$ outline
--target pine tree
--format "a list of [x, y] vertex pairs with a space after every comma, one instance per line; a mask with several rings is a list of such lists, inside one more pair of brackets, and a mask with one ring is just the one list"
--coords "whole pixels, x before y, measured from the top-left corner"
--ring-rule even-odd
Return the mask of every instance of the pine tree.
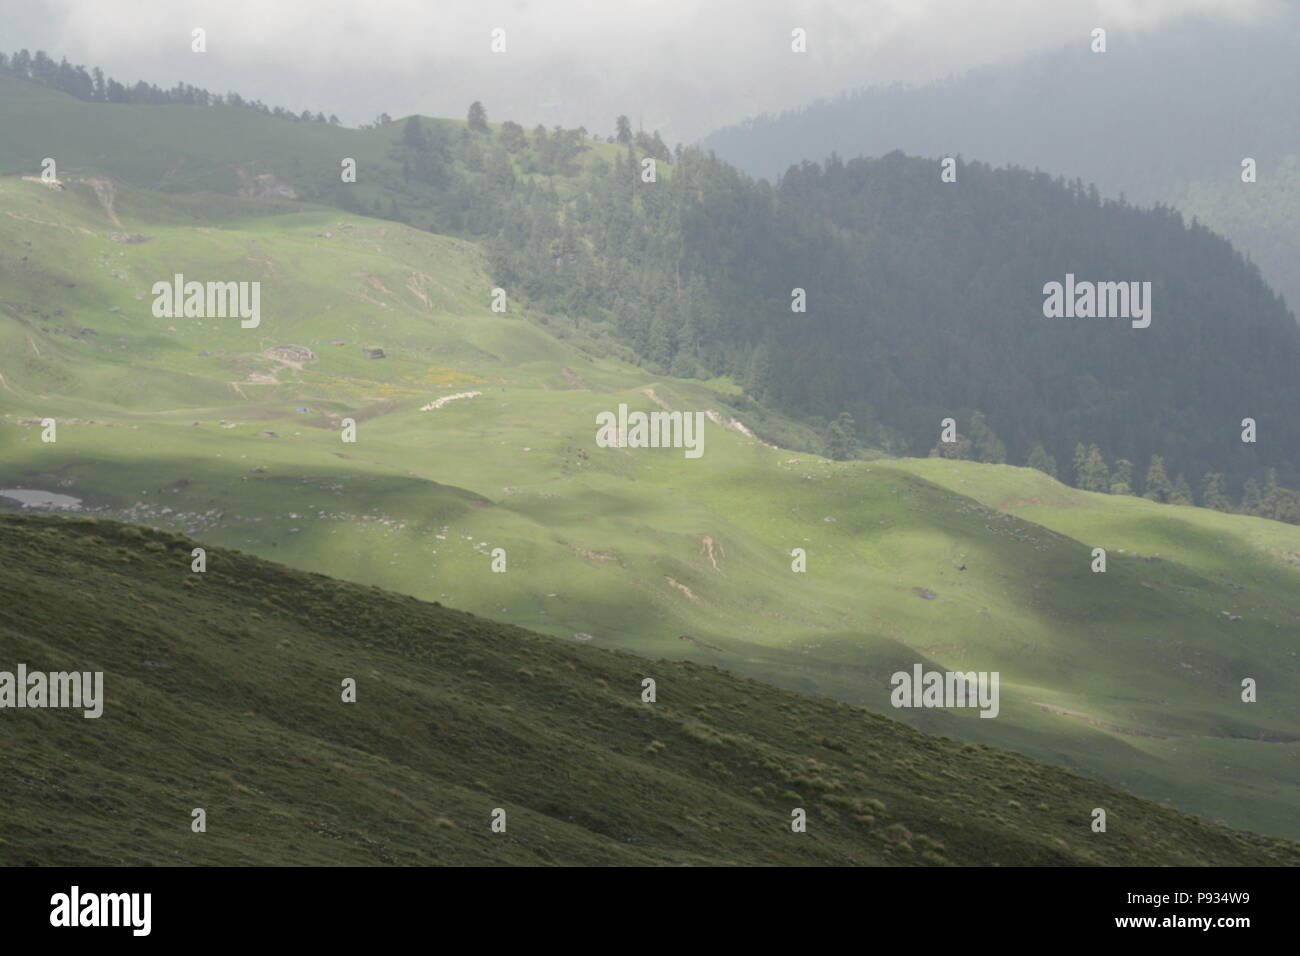
[[1166, 474], [1162, 457], [1157, 455], [1151, 458], [1150, 465], [1146, 476], [1144, 498], [1158, 502], [1167, 502], [1174, 489]]
[[1041, 442], [1035, 442], [1031, 450], [1027, 460], [1028, 467], [1036, 469], [1054, 478], [1057, 478], [1056, 463], [1054, 457], [1047, 452]]
[[469, 108], [467, 117], [468, 123], [468, 128], [472, 131], [482, 133], [490, 133], [490, 128], [487, 122], [487, 116], [486, 111], [481, 102], [475, 101]]
[[941, 440], [930, 450], [929, 457], [935, 457], [951, 459], [969, 460], [973, 458], [974, 453], [973, 442], [958, 432], [953, 442], [945, 442]]
[[513, 121], [507, 120], [500, 125], [500, 141], [509, 154], [517, 154], [526, 148], [527, 142], [525, 131], [521, 125]]
[[770, 349], [766, 342], [762, 342], [751, 352], [749, 365], [744, 382], [746, 391], [760, 400], [764, 400], [771, 386], [774, 372], [774, 365]]
[[1180, 474], [1168, 499], [1168, 503], [1179, 505], [1193, 505], [1194, 503], [1191, 489], [1184, 476]]
[[1222, 511], [1232, 511], [1232, 502], [1226, 493], [1226, 479], [1222, 473], [1207, 473], [1202, 481], [1201, 502], [1204, 507]]
[[1264, 498], [1259, 483], [1255, 478], [1251, 477], [1245, 482], [1241, 507], [1244, 514], [1262, 516], [1264, 505]]
[[1077, 443], [1074, 451], [1073, 460], [1074, 487], [1083, 488], [1086, 471], [1087, 457], [1087, 450], [1082, 443]]
[[418, 117], [413, 115], [406, 122], [403, 132], [402, 145], [409, 149], [419, 152], [427, 150], [428, 142]]
[[1111, 475], [1109, 493], [1119, 495], [1131, 495], [1135, 494], [1133, 486], [1133, 463], [1126, 459], [1120, 459], [1115, 462], [1115, 466]]
[[1276, 469], [1271, 467], [1266, 470], [1266, 480], [1260, 512], [1261, 516], [1278, 520], [1283, 500], [1283, 490], [1278, 483]]
[[837, 418], [829, 427], [826, 438], [827, 456], [837, 461], [842, 461], [854, 458], [858, 450], [857, 429], [854, 420], [848, 412], [841, 412]]
[[1098, 447], [1094, 444], [1090, 447], [1084, 463], [1083, 479], [1079, 486], [1086, 490], [1104, 493], [1108, 492], [1110, 488], [1110, 477], [1108, 468]]
[[972, 457], [976, 460], [986, 463], [1006, 463], [1006, 450], [1004, 444], [987, 424], [985, 417], [982, 412], [977, 411], [972, 414], [970, 424], [970, 432], [972, 448]]
[[1274, 489], [1270, 497], [1270, 517], [1276, 520], [1294, 524], [1300, 524], [1300, 493], [1274, 484]]
[[629, 118], [625, 115], [620, 115], [616, 121], [616, 142], [620, 144], [631, 143], [633, 139]]
[[675, 331], [672, 327], [669, 319], [664, 313], [660, 313], [651, 324], [648, 342], [645, 352], [646, 357], [660, 369], [666, 371], [670, 366], [676, 351]]

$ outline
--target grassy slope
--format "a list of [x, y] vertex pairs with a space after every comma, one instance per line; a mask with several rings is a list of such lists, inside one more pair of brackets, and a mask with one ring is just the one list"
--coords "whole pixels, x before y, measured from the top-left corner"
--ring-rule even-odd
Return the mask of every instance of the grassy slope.
[[[998, 509], [1033, 472], [941, 462], [836, 464], [766, 448], [709, 424], [705, 459], [688, 462], [677, 452], [596, 449], [594, 415], [623, 401], [651, 410], [647, 388], [677, 409], [726, 408], [726, 395], [698, 383], [652, 379], [641, 370], [575, 349], [585, 336], [556, 318], [492, 315], [480, 255], [472, 244], [332, 211], [202, 194], [168, 197], [120, 186], [111, 221], [86, 185], [60, 192], [9, 177], [0, 181], [0, 407], [11, 416], [69, 418], [56, 445], [40, 444], [35, 425], [0, 428], [0, 487], [41, 487], [82, 496], [109, 515], [182, 529], [291, 564], [450, 603], [546, 633], [699, 661], [898, 715], [927, 730], [1014, 748], [1234, 824], [1296, 837], [1297, 698], [1295, 577], [1300, 528], [1099, 496], [1085, 524], [1053, 524], [1077, 509], [1070, 489], [1026, 523], [940, 488], [943, 483]], [[948, 712], [888, 710], [888, 674], [915, 662], [1003, 673], [1003, 716], [990, 722]], [[178, 270], [190, 277], [263, 281], [263, 326], [243, 331], [234, 320], [154, 320], [149, 285]], [[1087, 572], [1093, 529], [1116, 521], [1110, 574]], [[320, 356], [300, 372], [258, 355], [268, 345], [307, 344]], [[1203, 521], [1219, 522], [1236, 545], [1231, 581], [1204, 570], [1224, 553], [1221, 539], [1201, 532]], [[1230, 624], [1221, 612], [1236, 584], [1263, 610]], [[1264, 674], [1258, 705], [1238, 702], [1239, 677]], [[357, 445], [341, 444], [336, 422], [349, 414], [361, 423]], [[423, 413], [429, 399], [474, 389], [484, 394]], [[989, 486], [987, 499], [948, 480], [948, 468]], [[790, 573], [790, 548], [809, 550], [809, 574]], [[491, 574], [489, 551], [507, 548], [509, 572]], [[1119, 547], [1168, 559], [1154, 564], [1117, 554]], [[361, 345], [383, 345], [390, 358], [365, 360]], [[1163, 550], [1149, 544], [1149, 528], [1165, 526]], [[249, 116], [283, 134], [305, 128]], [[109, 234], [146, 234], [143, 244], [120, 244]]]
[[[332, 190], [340, 181], [340, 162], [346, 157], [356, 160], [357, 180], [348, 190], [367, 210], [375, 200], [395, 199], [408, 206], [411, 196], [386, 188], [384, 173], [400, 184], [401, 164], [390, 157], [391, 149], [402, 139], [404, 121], [368, 130], [276, 119], [236, 107], [198, 108], [180, 105], [92, 104], [25, 81], [0, 76], [0, 116], [13, 134], [0, 138], [0, 174], [38, 175], [45, 157], [55, 158], [60, 178], [97, 174], [121, 183], [177, 194], [203, 193], [232, 194], [257, 187], [255, 176], [266, 174], [302, 193], [315, 189]], [[609, 162], [623, 153], [623, 147], [587, 139], [579, 163]], [[454, 136], [466, 126], [466, 121], [422, 118], [425, 123], [436, 122]], [[526, 180], [542, 178], [515, 168], [516, 176]], [[660, 163], [659, 176], [671, 176], [671, 165]], [[566, 182], [559, 178], [556, 185], [563, 191]], [[207, 212], [224, 216], [215, 206]]]
[[[1298, 864], [1300, 845], [1234, 832], [1012, 753], [925, 736], [904, 725], [843, 704], [802, 696], [690, 663], [661, 661], [566, 643], [389, 592], [305, 573], [234, 551], [211, 548], [205, 574], [189, 571], [192, 539], [113, 522], [0, 515], [0, 637], [5, 666], [103, 670], [106, 705], [98, 721], [67, 710], [6, 711], [0, 799], [0, 864], [547, 864]], [[808, 833], [791, 833], [788, 821], [795, 806], [808, 811]], [[342, 704], [338, 691], [345, 676], [357, 679], [358, 702]], [[1088, 821], [1095, 806], [1107, 809], [1108, 832], [1092, 833]], [[509, 815], [506, 834], [491, 833], [490, 814], [499, 806]], [[207, 833], [189, 831], [194, 807], [207, 811]], [[657, 703], [640, 701], [641, 680], [657, 681]]]

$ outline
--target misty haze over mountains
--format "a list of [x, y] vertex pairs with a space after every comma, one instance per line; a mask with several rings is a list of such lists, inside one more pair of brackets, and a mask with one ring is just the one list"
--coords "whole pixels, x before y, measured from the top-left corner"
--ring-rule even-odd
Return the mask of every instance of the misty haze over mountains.
[[[1116, 33], [1159, 31], [1187, 16], [1204, 15], [1220, 23], [1267, 23], [1286, 7], [1284, 0], [1032, 0], [801, 0], [661, 0], [653, 5], [560, 0], [524, 3], [507, 0], [387, 0], [370, 7], [324, 12], [316, 0], [131, 0], [129, 17], [114, 0], [0, 0], [0, 22], [7, 26], [0, 49], [44, 49], [74, 62], [94, 63], [120, 79], [171, 87], [176, 81], [280, 104], [297, 114], [306, 109], [337, 113], [347, 125], [360, 125], [379, 114], [456, 116], [474, 99], [530, 128], [539, 123], [605, 131], [611, 117], [625, 112], [637, 128], [659, 129], [670, 144], [690, 142], [742, 117], [794, 108], [843, 90], [896, 82], [920, 83], [1035, 52], [1051, 50], [1102, 24]], [[179, 39], [195, 27], [207, 28], [214, 40], [204, 57], [196, 59]], [[811, 42], [807, 56], [792, 60], [789, 41], [794, 28], [806, 30]], [[508, 28], [508, 54], [491, 53], [486, 37], [494, 27]]]
[[[1110, 29], [1106, 54], [1092, 53], [1086, 37], [1058, 50], [983, 68], [944, 82], [913, 87], [885, 86], [844, 93], [797, 110], [754, 118], [707, 135], [700, 145], [753, 174], [774, 179], [791, 165], [830, 157], [879, 156], [897, 150], [929, 158], [957, 156], [999, 165], [1010, 164], [1096, 185], [1105, 196], [1142, 204], [1167, 203], [1223, 233], [1252, 258], [1295, 313], [1300, 302], [1300, 27], [1300, 8], [1293, 6], [1262, 22], [1241, 24], [1222, 19], [1187, 18], [1136, 34]], [[1261, 158], [1258, 181], [1246, 187], [1239, 179], [1243, 157]]]

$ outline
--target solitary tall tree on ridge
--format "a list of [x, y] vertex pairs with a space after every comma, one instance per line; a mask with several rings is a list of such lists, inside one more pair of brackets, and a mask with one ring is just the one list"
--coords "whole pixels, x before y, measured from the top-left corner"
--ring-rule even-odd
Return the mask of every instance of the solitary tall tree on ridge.
[[488, 125], [486, 111], [481, 102], [475, 101], [469, 108], [467, 119], [469, 129], [476, 132], [485, 133], [491, 132]]

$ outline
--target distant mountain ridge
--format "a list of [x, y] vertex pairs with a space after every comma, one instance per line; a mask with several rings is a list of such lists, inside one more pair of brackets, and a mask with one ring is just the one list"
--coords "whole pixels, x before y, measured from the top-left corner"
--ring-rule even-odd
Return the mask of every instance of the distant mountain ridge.
[[[1013, 164], [1095, 184], [1105, 196], [1142, 204], [1174, 203], [1189, 220], [1195, 215], [1247, 253], [1295, 312], [1300, 312], [1300, 114], [1300, 8], [1292, 4], [1255, 24], [1189, 17], [1146, 33], [1131, 34], [1111, 26], [1106, 54], [1092, 53], [1086, 34], [1068, 47], [920, 87], [880, 87], [851, 91], [782, 114], [759, 116], [709, 134], [699, 145], [756, 176], [772, 179], [803, 160], [823, 161], [829, 157], [881, 156], [896, 150], [929, 158], [952, 156], [999, 165]], [[1241, 183], [1241, 161], [1248, 156], [1258, 162], [1257, 183]]]

